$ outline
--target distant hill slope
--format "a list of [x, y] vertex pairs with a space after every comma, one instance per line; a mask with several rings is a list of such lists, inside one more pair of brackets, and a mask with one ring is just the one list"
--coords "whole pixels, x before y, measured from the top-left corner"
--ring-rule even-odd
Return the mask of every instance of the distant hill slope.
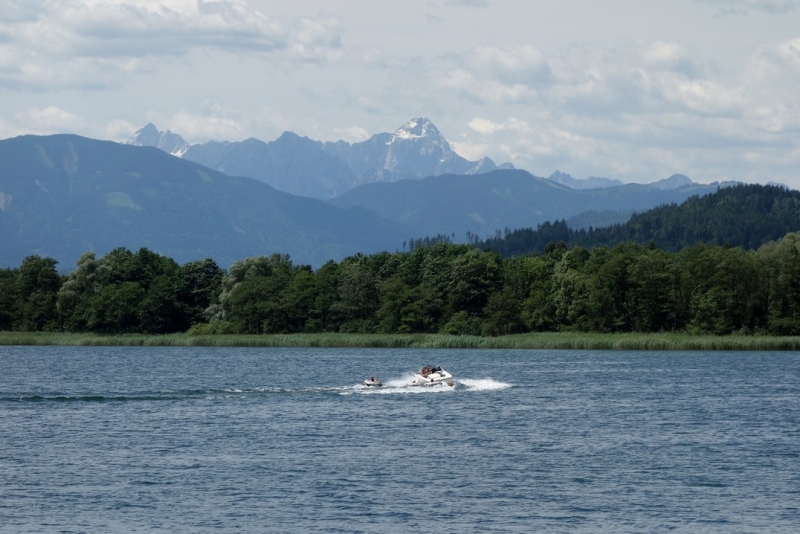
[[585, 179], [577, 179], [566, 173], [556, 170], [547, 179], [574, 189], [596, 189], [620, 186], [624, 184], [620, 180], [591, 176]]
[[82, 253], [90, 250], [102, 253], [121, 245], [133, 249], [146, 247], [182, 262], [210, 257], [223, 266], [249, 255], [289, 253], [296, 263], [320, 264], [330, 259], [338, 259], [353, 253], [397, 249], [410, 231], [362, 209], [344, 210], [317, 200], [289, 195], [251, 178], [234, 178], [152, 148], [129, 146], [70, 135], [26, 136], [0, 141], [0, 266], [16, 266], [26, 256], [34, 253], [53, 257], [69, 268]]
[[576, 190], [521, 170], [496, 170], [485, 174], [461, 176], [445, 175], [416, 180], [363, 185], [328, 202], [339, 207], [363, 207], [412, 229], [415, 236], [450, 235], [454, 233], [460, 241], [467, 231], [481, 236], [493, 235], [497, 230], [531, 227], [547, 221], [569, 218], [588, 211], [640, 211], [665, 203], [680, 202], [693, 195], [714, 192], [718, 186], [698, 185], [666, 191], [642, 184], [630, 184], [602, 189]]
[[747, 185], [740, 184], [703, 196], [693, 196], [680, 205], [666, 205], [633, 215], [628, 222], [590, 231], [569, 229], [563, 221], [541, 225], [535, 230], [529, 228], [512, 231], [502, 237], [488, 239], [479, 243], [482, 248], [494, 250], [505, 256], [513, 256], [541, 252], [549, 242], [565, 241], [569, 246], [583, 246], [589, 248], [600, 246], [613, 246], [622, 242], [654, 243], [658, 248], [674, 251], [699, 243], [735, 246], [753, 250], [767, 242], [776, 240], [791, 232], [800, 231], [800, 192], [777, 186]]
[[[624, 185], [620, 180], [591, 176], [585, 179], [577, 179], [566, 173], [556, 170], [547, 179], [574, 189], [592, 189], [614, 187]], [[674, 174], [667, 178], [646, 184], [654, 188], [661, 190], [672, 190], [699, 185], [698, 183], [694, 182], [687, 176], [680, 174]], [[729, 182], [723, 185], [733, 185], [734, 182]]]

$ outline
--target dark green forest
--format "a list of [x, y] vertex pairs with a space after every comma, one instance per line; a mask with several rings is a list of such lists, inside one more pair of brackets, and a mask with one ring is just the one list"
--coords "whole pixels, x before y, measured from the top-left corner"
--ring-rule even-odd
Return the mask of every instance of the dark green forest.
[[496, 251], [505, 257], [525, 255], [544, 251], [547, 244], [563, 241], [570, 247], [579, 246], [591, 249], [604, 246], [609, 247], [626, 242], [646, 244], [652, 241], [658, 248], [674, 252], [699, 243], [726, 245], [755, 249], [767, 242], [776, 240], [790, 232], [800, 231], [800, 191], [789, 190], [779, 186], [739, 185], [720, 189], [715, 193], [703, 196], [692, 196], [680, 205], [673, 204], [661, 206], [632, 216], [628, 222], [602, 228], [570, 229], [565, 221], [547, 222], [540, 225], [536, 229], [528, 228], [504, 232], [483, 240], [474, 235], [468, 236], [471, 243], [482, 249]]
[[743, 333], [800, 334], [800, 233], [792, 233], [755, 251], [726, 245], [693, 245], [676, 252], [630, 242], [591, 249], [549, 243], [543, 253], [502, 259], [500, 254], [472, 247], [441, 242], [404, 252], [357, 255], [317, 268], [293, 264], [288, 256], [252, 257], [236, 262], [226, 272], [210, 259], [182, 264], [143, 248], [135, 252], [120, 247], [98, 258], [93, 252], [84, 254], [71, 274], [59, 275], [55, 260], [31, 255], [17, 268], [0, 270], [0, 330], [118, 333], [242, 333], [255, 334], [312, 332], [480, 334], [490, 336], [535, 331]]

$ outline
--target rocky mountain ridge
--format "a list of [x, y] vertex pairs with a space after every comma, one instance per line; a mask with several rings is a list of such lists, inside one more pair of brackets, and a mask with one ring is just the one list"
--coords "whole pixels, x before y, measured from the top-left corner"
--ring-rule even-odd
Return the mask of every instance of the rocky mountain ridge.
[[392, 182], [404, 179], [416, 179], [444, 174], [469, 175], [490, 172], [496, 169], [514, 169], [510, 163], [498, 165], [488, 157], [472, 162], [455, 153], [437, 127], [426, 117], [411, 119], [393, 133], [379, 133], [362, 142], [352, 143], [341, 141], [323, 143], [286, 131], [275, 141], [265, 142], [252, 138], [239, 142], [211, 141], [202, 144], [188, 145], [180, 136], [169, 131], [159, 132], [154, 125], [149, 124], [134, 134], [127, 144], [156, 147], [172, 154], [230, 175], [255, 178], [285, 192], [322, 199], [332, 198], [360, 185], [379, 182]]

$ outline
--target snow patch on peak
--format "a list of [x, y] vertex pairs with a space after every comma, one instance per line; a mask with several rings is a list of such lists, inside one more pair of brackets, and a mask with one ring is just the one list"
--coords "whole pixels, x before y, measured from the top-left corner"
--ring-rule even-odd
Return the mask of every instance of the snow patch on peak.
[[142, 128], [136, 131], [134, 135], [125, 143], [136, 146], [156, 146], [161, 135], [161, 133], [153, 123], [149, 123]]
[[179, 135], [167, 130], [163, 132], [159, 131], [154, 124], [149, 123], [136, 132], [125, 144], [136, 146], [146, 146], [158, 148], [176, 157], [182, 157], [189, 148], [189, 144]]
[[434, 124], [430, 120], [425, 117], [412, 119], [398, 129], [393, 135], [393, 140], [413, 140], [425, 138], [433, 138], [437, 140], [442, 138], [441, 134]]

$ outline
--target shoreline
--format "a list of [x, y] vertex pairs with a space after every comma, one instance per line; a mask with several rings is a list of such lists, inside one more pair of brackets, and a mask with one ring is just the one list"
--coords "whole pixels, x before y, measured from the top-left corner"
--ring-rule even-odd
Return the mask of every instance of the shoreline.
[[184, 334], [150, 335], [138, 334], [114, 335], [80, 334], [40, 332], [0, 332], [0, 346], [163, 346], [206, 347], [307, 347], [340, 348], [407, 348], [452, 349], [526, 349], [633, 350], [779, 351], [800, 351], [800, 336], [745, 336], [735, 335], [721, 336], [674, 333], [664, 334], [606, 334], [561, 332], [551, 333], [532, 333], [492, 337], [443, 335], [439, 334], [349, 334], [339, 333], [248, 335], [205, 335], [191, 336]]

